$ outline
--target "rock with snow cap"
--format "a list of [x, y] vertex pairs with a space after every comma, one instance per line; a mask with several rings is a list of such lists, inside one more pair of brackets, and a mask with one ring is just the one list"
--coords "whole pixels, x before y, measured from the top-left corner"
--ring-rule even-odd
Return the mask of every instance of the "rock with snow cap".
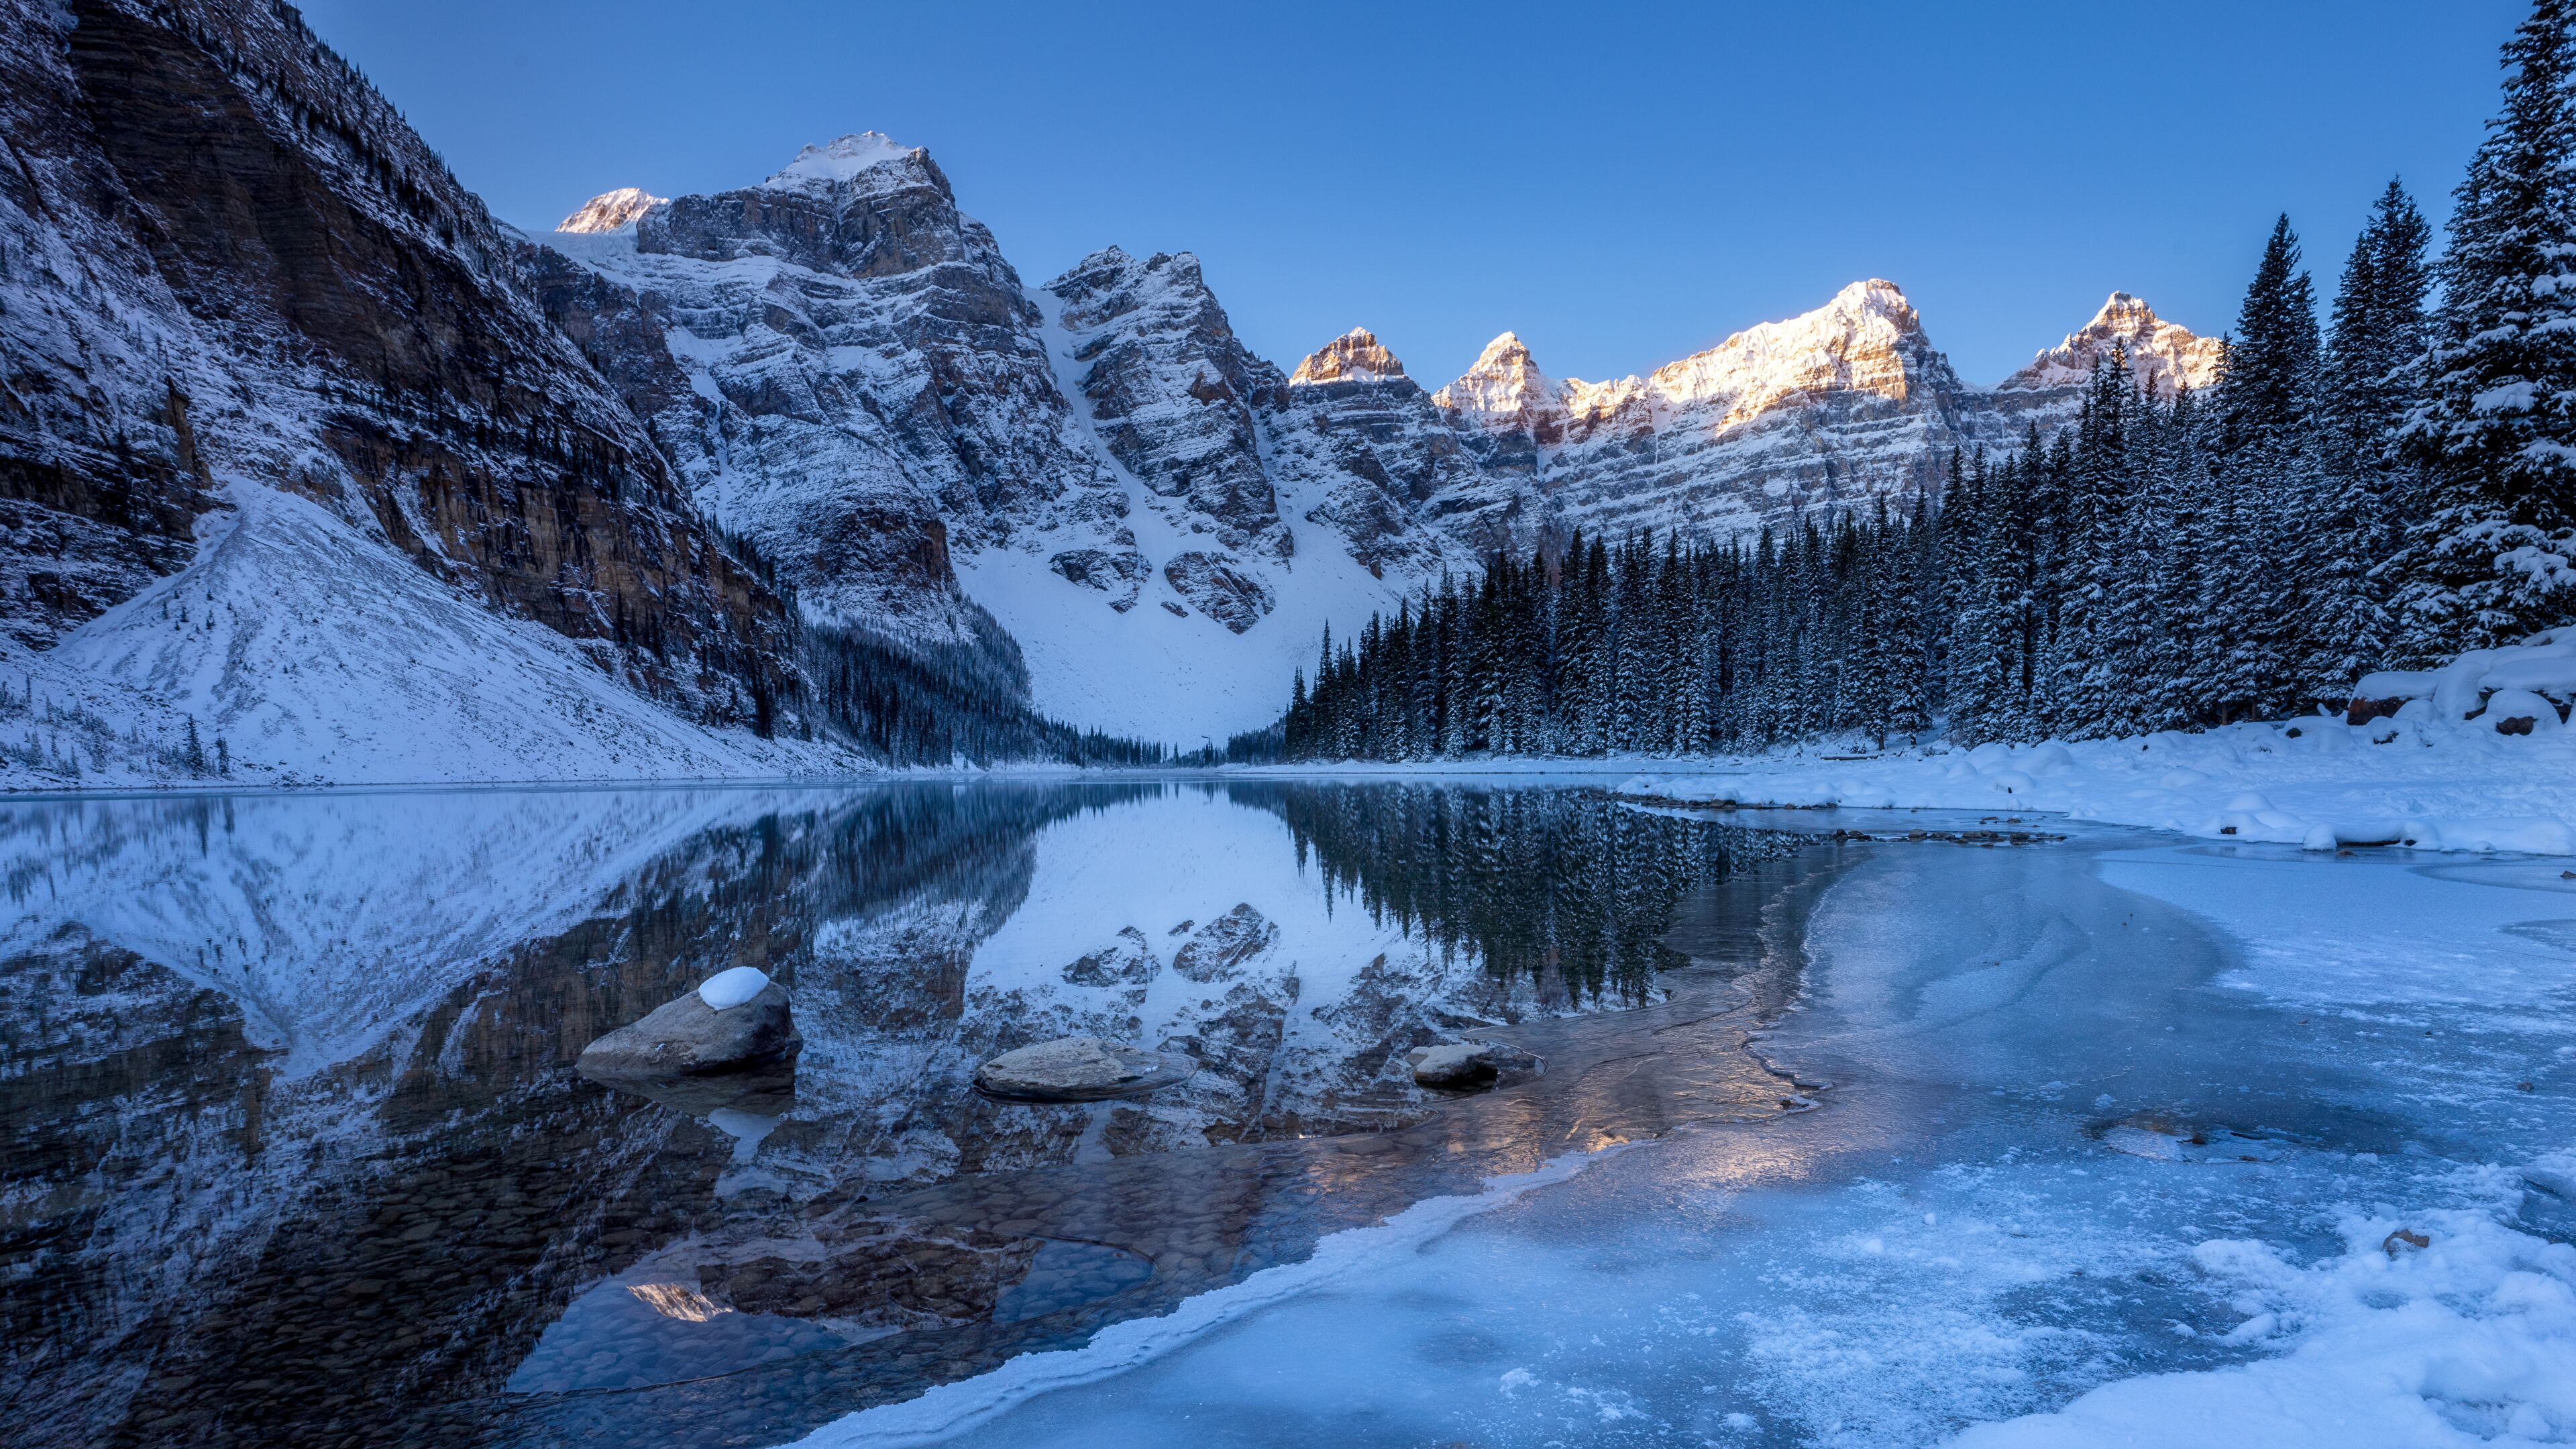
[[[608, 1081], [665, 1080], [792, 1066], [804, 1043], [792, 1020], [790, 995], [766, 976], [748, 997], [737, 994], [730, 970], [706, 983], [718, 989], [711, 995], [703, 988], [691, 991], [659, 1007], [644, 1018], [594, 1040], [583, 1050], [576, 1067], [586, 1076]], [[720, 1010], [712, 1000], [732, 1002]]]
[[1473, 1091], [1526, 1080], [1541, 1074], [1543, 1061], [1528, 1052], [1508, 1044], [1486, 1041], [1461, 1041], [1414, 1048], [1407, 1056], [1416, 1085], [1451, 1091]]

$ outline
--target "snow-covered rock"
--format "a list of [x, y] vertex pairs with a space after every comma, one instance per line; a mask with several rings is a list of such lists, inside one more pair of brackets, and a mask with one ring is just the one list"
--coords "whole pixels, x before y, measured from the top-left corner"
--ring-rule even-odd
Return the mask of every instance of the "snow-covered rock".
[[699, 991], [690, 991], [662, 1005], [644, 1017], [592, 1041], [582, 1050], [577, 1065], [582, 1074], [600, 1079], [669, 1080], [760, 1069], [781, 1069], [791, 1066], [804, 1045], [792, 1018], [790, 997], [784, 988], [766, 980], [750, 998], [719, 1010]]

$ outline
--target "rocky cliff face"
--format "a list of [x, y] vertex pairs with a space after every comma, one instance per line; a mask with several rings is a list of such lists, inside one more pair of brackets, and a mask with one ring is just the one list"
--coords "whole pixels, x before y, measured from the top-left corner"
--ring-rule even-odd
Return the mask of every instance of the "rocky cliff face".
[[1108, 594], [1111, 608], [1125, 611], [1159, 562], [1164, 583], [1189, 607], [1242, 634], [1274, 607], [1274, 575], [1296, 549], [1263, 458], [1255, 409], [1281, 389], [1278, 373], [1243, 348], [1189, 253], [1135, 258], [1113, 246], [1090, 256], [1045, 286], [1077, 414], [1085, 414], [1095, 440], [1136, 485], [1130, 497], [1179, 548], [1149, 560], [1127, 531], [1115, 553], [1060, 552], [1050, 561], [1058, 574]]
[[[1108, 470], [1078, 442], [1038, 330], [1041, 318], [987, 229], [959, 211], [948, 180], [926, 153], [871, 133], [809, 148], [762, 184], [716, 195], [681, 197], [638, 212], [630, 231], [558, 231], [528, 259], [551, 313], [647, 421], [705, 512], [783, 567], [812, 619], [867, 628], [925, 647], [973, 643], [991, 627], [956, 584], [953, 550], [1079, 543], [1114, 554], [1127, 501]], [[576, 215], [615, 215], [614, 192]]]
[[[260, 748], [250, 716], [272, 704], [322, 732], [351, 710], [380, 711], [396, 701], [366, 681], [370, 670], [404, 673], [404, 660], [373, 660], [344, 680], [276, 679], [245, 661], [328, 654], [348, 620], [292, 616], [281, 579], [221, 598], [210, 580], [190, 618], [167, 576], [205, 566], [217, 535], [249, 554], [287, 525], [329, 531], [382, 589], [381, 607], [431, 637], [499, 618], [524, 635], [510, 684], [529, 697], [593, 690], [600, 674], [707, 723], [776, 726], [796, 708], [787, 619], [777, 596], [700, 525], [644, 429], [519, 285], [505, 235], [383, 99], [273, 0], [208, 0], [176, 10], [120, 0], [0, 5], [0, 128], [17, 160], [0, 182], [0, 577], [10, 648], [41, 654], [51, 683], [129, 714], [181, 710]], [[58, 652], [55, 646], [118, 605], [125, 641], [113, 651]], [[306, 539], [285, 552], [319, 570]]]
[[1376, 576], [1413, 586], [1447, 567], [1472, 567], [1487, 551], [1512, 544], [1519, 497], [1505, 478], [1498, 489], [1427, 392], [1405, 374], [1401, 362], [1365, 329], [1355, 329], [1302, 361], [1266, 417], [1273, 470], [1301, 501], [1300, 516], [1328, 531], [1336, 546]]

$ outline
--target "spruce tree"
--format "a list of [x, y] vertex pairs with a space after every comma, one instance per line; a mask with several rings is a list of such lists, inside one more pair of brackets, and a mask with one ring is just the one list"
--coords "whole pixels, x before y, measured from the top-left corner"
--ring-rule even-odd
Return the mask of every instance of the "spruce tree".
[[2396, 627], [2401, 651], [2418, 659], [2505, 641], [2568, 618], [2576, 561], [2576, 179], [2569, 162], [2576, 153], [2576, 39], [2565, 0], [2540, 0], [2503, 49], [2504, 101], [2456, 194], [2450, 246], [2438, 268], [2443, 290], [2425, 400], [2414, 431], [2431, 454], [2433, 509], [2411, 534]]

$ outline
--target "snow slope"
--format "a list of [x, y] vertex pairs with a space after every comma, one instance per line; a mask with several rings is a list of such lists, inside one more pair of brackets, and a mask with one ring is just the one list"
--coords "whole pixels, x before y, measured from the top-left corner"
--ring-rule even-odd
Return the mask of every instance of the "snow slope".
[[[618, 653], [497, 612], [311, 500], [237, 478], [222, 491], [229, 508], [203, 516], [194, 560], [80, 628], [50, 652], [14, 656], [21, 707], [0, 714], [0, 789], [217, 783], [218, 739], [235, 784], [621, 780], [773, 776], [864, 768], [838, 751], [697, 725], [647, 701], [618, 677]], [[209, 769], [193, 775], [179, 760], [192, 719]]]

